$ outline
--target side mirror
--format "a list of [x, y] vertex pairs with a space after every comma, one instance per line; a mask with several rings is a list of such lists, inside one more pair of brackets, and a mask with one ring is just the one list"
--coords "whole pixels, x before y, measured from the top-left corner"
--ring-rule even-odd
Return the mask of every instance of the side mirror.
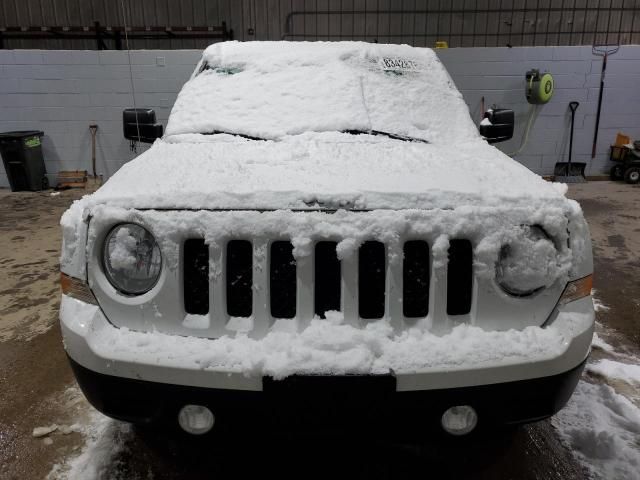
[[123, 127], [124, 137], [129, 140], [147, 143], [153, 143], [158, 138], [162, 137], [163, 133], [163, 126], [156, 123], [156, 117], [154, 109], [145, 109], [140, 108], [136, 109], [125, 109], [123, 112]]
[[513, 110], [507, 109], [492, 109], [485, 112], [484, 117], [479, 127], [480, 134], [486, 139], [488, 143], [496, 143], [505, 141], [510, 139], [513, 137], [514, 127], [514, 114]]

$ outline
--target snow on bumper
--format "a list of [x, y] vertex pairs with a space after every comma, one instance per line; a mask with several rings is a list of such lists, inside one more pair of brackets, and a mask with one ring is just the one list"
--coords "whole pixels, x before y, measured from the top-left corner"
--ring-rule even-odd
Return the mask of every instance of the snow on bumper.
[[486, 331], [471, 325], [458, 325], [448, 334], [440, 336], [418, 329], [410, 330], [397, 335], [385, 321], [372, 323], [362, 330], [343, 324], [338, 313], [325, 320], [314, 319], [302, 333], [273, 332], [259, 340], [243, 335], [210, 339], [138, 332], [113, 326], [97, 307], [63, 295], [60, 316], [65, 347], [70, 357], [85, 368], [103, 374], [170, 384], [241, 390], [262, 390], [262, 376], [281, 378], [294, 374], [380, 374], [394, 372], [398, 391], [439, 389], [498, 383], [544, 377], [563, 373], [579, 365], [588, 354], [593, 333], [594, 315], [592, 300], [588, 297], [566, 304], [555, 311], [550, 325], [545, 328], [528, 327], [520, 331]]

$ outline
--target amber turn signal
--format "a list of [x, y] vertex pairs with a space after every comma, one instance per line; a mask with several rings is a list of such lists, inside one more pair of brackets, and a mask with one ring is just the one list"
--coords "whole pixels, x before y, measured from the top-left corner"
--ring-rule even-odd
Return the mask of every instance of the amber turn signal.
[[97, 302], [87, 283], [83, 281], [65, 274], [61, 273], [60, 281], [61, 285], [62, 293], [68, 296], [75, 298], [84, 302], [97, 305]]
[[589, 275], [582, 278], [568, 282], [562, 294], [558, 303], [561, 304], [565, 304], [590, 295], [593, 284], [593, 275]]

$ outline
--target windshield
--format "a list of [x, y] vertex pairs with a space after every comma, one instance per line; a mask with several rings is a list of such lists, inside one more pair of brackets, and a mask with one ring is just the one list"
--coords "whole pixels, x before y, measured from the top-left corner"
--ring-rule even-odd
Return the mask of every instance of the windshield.
[[432, 50], [393, 45], [381, 45], [353, 42], [315, 43], [273, 42], [231, 42], [209, 46], [191, 79], [184, 87], [174, 105], [167, 127], [166, 135], [186, 133], [228, 133], [255, 139], [275, 139], [307, 132], [336, 132], [381, 135], [398, 140], [437, 142], [452, 142], [477, 133], [461, 96]]

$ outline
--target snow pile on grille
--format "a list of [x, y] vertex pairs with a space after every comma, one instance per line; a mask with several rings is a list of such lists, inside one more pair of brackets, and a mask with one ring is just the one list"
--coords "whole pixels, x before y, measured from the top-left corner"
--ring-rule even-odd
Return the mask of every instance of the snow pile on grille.
[[[562, 330], [552, 325], [546, 328], [528, 327], [522, 330], [488, 331], [466, 324], [455, 326], [449, 334], [439, 336], [420, 328], [410, 328], [398, 334], [386, 320], [374, 322], [361, 329], [345, 324], [342, 313], [330, 312], [325, 319], [315, 318], [303, 332], [270, 331], [264, 338], [256, 339], [242, 333], [211, 339], [170, 335], [154, 332], [138, 332], [123, 328], [115, 328], [106, 322], [94, 327], [87, 339], [94, 353], [115, 362], [119, 360], [151, 365], [168, 364], [187, 369], [225, 372], [261, 377], [266, 375], [279, 379], [295, 373], [356, 374], [387, 373], [391, 370], [398, 374], [429, 370], [476, 368], [514, 363], [531, 358], [551, 358], [565, 351], [568, 337], [589, 328], [592, 319], [589, 314], [566, 313], [567, 319]], [[85, 304], [64, 295], [60, 312], [73, 312], [74, 328], [81, 330], [92, 324], [95, 315], [102, 316], [97, 307]]]
[[[517, 204], [501, 208], [471, 207], [425, 210], [407, 209], [399, 211], [379, 210], [368, 212], [355, 212], [340, 210], [334, 213], [314, 212], [295, 212], [287, 210], [268, 212], [145, 211], [98, 205], [94, 209], [89, 233], [88, 248], [93, 249], [93, 243], [100, 233], [118, 223], [131, 222], [145, 226], [155, 236], [161, 247], [164, 265], [170, 269], [178, 268], [178, 249], [184, 238], [203, 238], [208, 245], [223, 245], [228, 239], [241, 238], [289, 239], [293, 246], [293, 255], [298, 260], [312, 255], [315, 242], [327, 239], [338, 239], [337, 254], [342, 261], [355, 254], [362, 243], [368, 240], [378, 240], [387, 246], [389, 263], [401, 262], [402, 244], [406, 238], [422, 238], [431, 242], [436, 270], [447, 266], [449, 242], [450, 238], [467, 238], [475, 245], [474, 258], [476, 278], [493, 279], [496, 274], [496, 265], [505, 244], [526, 252], [525, 261], [518, 259], [509, 269], [509, 278], [548, 286], [559, 280], [565, 280], [573, 264], [581, 261], [588, 252], [578, 241], [568, 248], [568, 225], [571, 221], [575, 239], [580, 237], [585, 226], [577, 220], [582, 210], [574, 201], [560, 204], [522, 206]], [[546, 233], [554, 238], [556, 246], [546, 239], [532, 244], [544, 243], [541, 248], [530, 248], [532, 243], [522, 225], [542, 225]], [[219, 265], [214, 265], [210, 275], [215, 276], [221, 273]]]
[[[374, 240], [385, 244], [389, 269], [397, 271], [402, 268], [403, 245], [406, 239], [422, 239], [432, 246], [434, 278], [441, 279], [447, 267], [450, 239], [468, 239], [474, 247], [473, 271], [476, 284], [486, 297], [505, 306], [498, 313], [480, 309], [472, 314], [476, 325], [490, 329], [522, 328], [528, 325], [540, 325], [551, 311], [569, 276], [580, 272], [571, 268], [582, 263], [589, 255], [588, 244], [577, 242], [586, 229], [576, 203], [565, 202], [559, 207], [555, 205], [488, 207], [466, 206], [453, 209], [349, 211], [323, 212], [265, 211], [176, 211], [138, 210], [100, 205], [93, 207], [85, 251], [100, 253], [103, 246], [102, 238], [114, 225], [131, 222], [143, 226], [154, 235], [162, 252], [162, 263], [167, 282], [161, 281], [158, 289], [142, 298], [136, 305], [124, 305], [113, 311], [107, 299], [103, 299], [103, 308], [114, 325], [147, 331], [150, 327], [160, 332], [182, 335], [219, 336], [232, 329], [228, 319], [212, 310], [208, 328], [197, 328], [191, 331], [192, 321], [183, 322], [185, 314], [181, 302], [172, 285], [180, 285], [174, 278], [179, 278], [181, 249], [186, 238], [202, 238], [211, 250], [209, 274], [210, 286], [224, 277], [224, 262], [216, 260], [228, 241], [234, 239], [250, 239], [260, 247], [260, 242], [280, 239], [292, 242], [294, 256], [303, 270], [313, 256], [315, 243], [328, 239], [335, 239], [340, 260], [351, 261], [357, 257], [358, 249], [364, 242]], [[553, 285], [535, 299], [549, 300], [546, 313], [535, 310], [523, 312], [515, 305], [504, 301], [504, 293], [495, 285], [496, 267], [502, 245], [518, 241], [522, 224], [539, 224], [556, 240], [558, 248], [554, 255], [555, 268], [549, 270], [544, 284]], [[254, 310], [255, 330], [266, 330], [272, 321], [261, 307]], [[301, 308], [292, 328], [300, 332], [311, 321], [312, 311]], [[448, 330], [449, 322], [433, 316], [419, 323], [425, 328]], [[264, 256], [257, 249], [253, 267], [263, 269]], [[390, 297], [390, 312], [397, 307], [398, 295]], [[360, 321], [350, 314], [347, 323], [356, 324]], [[94, 286], [95, 276], [89, 275], [90, 285], [100, 291], [100, 287]], [[569, 221], [574, 235], [569, 243], [568, 230]]]

